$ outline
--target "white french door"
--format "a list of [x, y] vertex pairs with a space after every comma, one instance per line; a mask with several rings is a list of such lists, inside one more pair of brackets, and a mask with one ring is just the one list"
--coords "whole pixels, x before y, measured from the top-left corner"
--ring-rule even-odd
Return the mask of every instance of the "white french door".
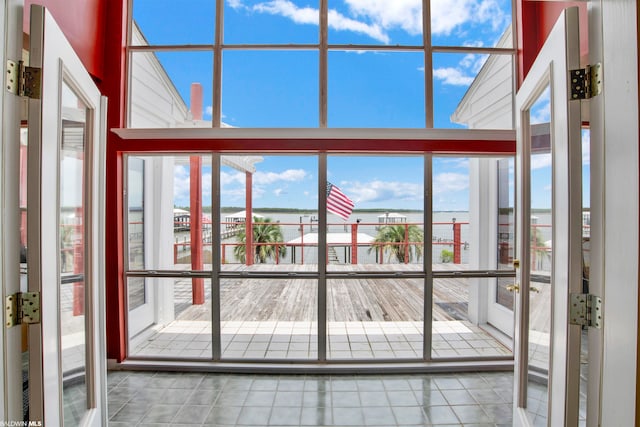
[[519, 221], [516, 241], [520, 266], [517, 271], [517, 282], [515, 345], [514, 425], [577, 425], [579, 400], [580, 325], [569, 325], [569, 294], [582, 292], [581, 231], [581, 168], [580, 101], [569, 101], [569, 70], [579, 68], [578, 8], [569, 8], [562, 13], [530, 70], [516, 97], [517, 154], [516, 158], [517, 202]]
[[106, 364], [104, 310], [104, 162], [106, 102], [48, 11], [40, 6], [31, 6], [30, 65], [41, 69], [41, 98], [29, 100], [28, 185], [27, 189], [28, 217], [28, 273], [29, 291], [41, 293], [41, 323], [29, 325], [29, 419], [49, 425], [97, 426], [106, 424]]

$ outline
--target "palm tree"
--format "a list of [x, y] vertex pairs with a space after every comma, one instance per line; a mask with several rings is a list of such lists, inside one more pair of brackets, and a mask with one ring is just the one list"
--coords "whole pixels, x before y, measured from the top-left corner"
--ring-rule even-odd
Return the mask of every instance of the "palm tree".
[[[276, 258], [276, 253], [282, 258], [286, 257], [286, 248], [283, 243], [284, 241], [282, 232], [280, 226], [271, 222], [271, 218], [261, 218], [253, 217], [253, 242], [255, 246], [255, 260], [260, 263], [266, 263], [268, 258]], [[238, 233], [237, 237], [238, 241], [245, 244], [234, 247], [234, 256], [243, 263], [246, 261], [246, 228], [242, 228]]]
[[[422, 243], [424, 234], [422, 230], [415, 225], [399, 224], [401, 225], [388, 225], [380, 228], [377, 235], [373, 241], [374, 245], [369, 248], [369, 253], [377, 249], [382, 246], [385, 252], [390, 251], [390, 257], [394, 257], [400, 263], [407, 261], [411, 261], [415, 258], [420, 259], [423, 250], [422, 245], [415, 243]], [[409, 259], [405, 260], [406, 249], [405, 241], [410, 242], [408, 253]], [[405, 240], [405, 231], [408, 231], [408, 240]]]

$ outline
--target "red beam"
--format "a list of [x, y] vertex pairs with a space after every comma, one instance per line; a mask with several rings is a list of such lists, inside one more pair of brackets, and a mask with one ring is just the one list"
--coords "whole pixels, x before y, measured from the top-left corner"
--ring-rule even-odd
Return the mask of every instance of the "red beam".
[[320, 152], [335, 153], [382, 153], [406, 153], [463, 154], [516, 155], [515, 135], [513, 140], [440, 140], [376, 139], [152, 139], [122, 139], [115, 136], [116, 149], [123, 152], [165, 152], [169, 153], [182, 152], [222, 152], [245, 153], [316, 153]]

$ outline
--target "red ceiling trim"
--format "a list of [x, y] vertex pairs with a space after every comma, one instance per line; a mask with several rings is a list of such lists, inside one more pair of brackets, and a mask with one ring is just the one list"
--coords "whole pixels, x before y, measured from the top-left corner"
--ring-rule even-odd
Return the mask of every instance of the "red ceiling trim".
[[478, 155], [483, 154], [514, 155], [516, 150], [515, 140], [458, 140], [386, 139], [252, 139], [165, 139], [158, 140], [146, 139], [132, 139], [122, 140], [116, 137], [113, 141], [111, 148], [119, 152], [154, 152], [177, 153], [205, 152], [262, 153], [316, 153], [320, 152], [364, 154], [381, 153], [421, 153]]

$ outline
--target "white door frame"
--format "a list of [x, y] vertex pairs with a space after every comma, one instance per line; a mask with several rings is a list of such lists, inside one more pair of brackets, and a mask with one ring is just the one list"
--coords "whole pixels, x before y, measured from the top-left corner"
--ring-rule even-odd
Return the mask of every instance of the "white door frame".
[[106, 425], [106, 358], [104, 308], [104, 218], [106, 102], [50, 13], [41, 6], [32, 5], [30, 12], [30, 65], [42, 69], [41, 98], [29, 100], [29, 192], [28, 229], [29, 290], [41, 292], [41, 323], [29, 325], [30, 371], [30, 418], [52, 425], [61, 425], [63, 418], [63, 385], [61, 328], [59, 283], [60, 279], [59, 252], [60, 163], [62, 108], [61, 102], [63, 81], [92, 113], [86, 120], [86, 144], [84, 150], [84, 175], [91, 178], [84, 182], [84, 279], [84, 335], [86, 340], [85, 379], [87, 386], [87, 409], [79, 422], [84, 426]]
[[[0, 228], [0, 276], [2, 280], [2, 296], [4, 305], [4, 297], [20, 291], [19, 251], [20, 243], [19, 183], [20, 147], [20, 125], [22, 100], [18, 95], [9, 93], [5, 88], [0, 96], [0, 109], [2, 116], [0, 163], [2, 170], [0, 177], [0, 198], [3, 208], [2, 224]], [[22, 389], [22, 326], [18, 325], [8, 329], [3, 325], [0, 334], [4, 348], [0, 356], [0, 365], [3, 369], [0, 375], [4, 385], [0, 391], [0, 420], [23, 420], [22, 393], [14, 392]], [[0, 58], [6, 77], [7, 59], [17, 62], [22, 59], [23, 13], [23, 0], [5, 0], [0, 8], [0, 20], [3, 24], [3, 31], [0, 37]]]
[[569, 325], [569, 294], [582, 292], [582, 201], [581, 110], [580, 101], [569, 101], [568, 70], [579, 68], [580, 62], [580, 44], [578, 26], [578, 8], [567, 8], [558, 19], [516, 96], [517, 168], [517, 204], [519, 223], [516, 240], [520, 267], [518, 271], [520, 290], [516, 313], [516, 330], [514, 390], [514, 425], [530, 425], [525, 412], [528, 371], [528, 346], [529, 274], [530, 268], [529, 239], [530, 219], [529, 110], [547, 84], [551, 90], [551, 120], [553, 257], [551, 277], [551, 316], [548, 391], [548, 425], [577, 425], [579, 400], [580, 325]]
[[589, 329], [589, 372], [587, 418], [587, 426], [634, 425], [636, 421], [638, 314], [638, 278], [639, 253], [638, 246], [639, 190], [638, 53], [637, 37], [638, 33], [637, 12], [638, 6], [636, 0], [605, 1], [591, 0], [589, 4], [589, 63], [603, 65], [603, 93], [590, 100], [591, 176], [591, 250], [590, 293], [603, 297], [603, 330]]

